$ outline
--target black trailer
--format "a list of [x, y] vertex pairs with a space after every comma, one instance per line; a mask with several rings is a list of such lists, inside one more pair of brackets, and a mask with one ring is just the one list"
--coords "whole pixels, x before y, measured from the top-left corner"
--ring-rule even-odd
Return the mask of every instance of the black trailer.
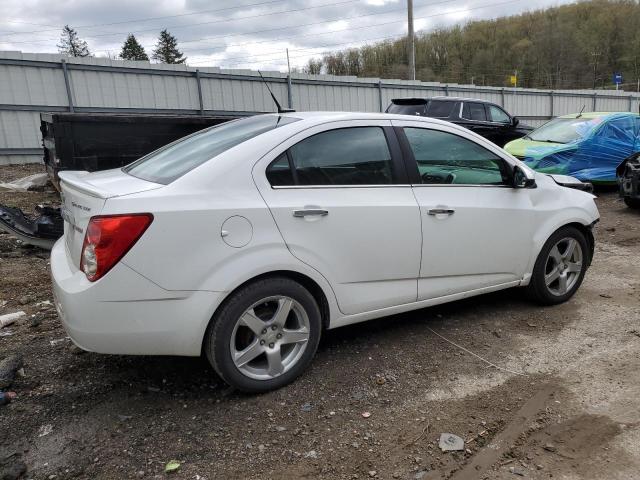
[[179, 116], [171, 115], [56, 113], [41, 113], [41, 129], [44, 151], [44, 162], [52, 183], [59, 189], [58, 172], [64, 170], [83, 170], [91, 172], [121, 167], [169, 143], [202, 129], [228, 121], [232, 117]]
[[[234, 117], [214, 116], [186, 116], [139, 114], [41, 113], [41, 129], [44, 151], [44, 164], [53, 185], [60, 191], [58, 173], [64, 170], [98, 171], [121, 167], [173, 141], [205, 128], [231, 120]], [[50, 249], [63, 232], [63, 223], [59, 209], [42, 206], [36, 207], [37, 217], [30, 217], [18, 209], [0, 205], [0, 228], [27, 243]]]

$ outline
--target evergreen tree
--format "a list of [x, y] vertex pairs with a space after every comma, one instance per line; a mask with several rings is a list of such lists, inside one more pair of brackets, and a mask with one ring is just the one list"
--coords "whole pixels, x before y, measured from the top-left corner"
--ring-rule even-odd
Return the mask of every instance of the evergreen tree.
[[187, 60], [177, 48], [177, 39], [165, 29], [161, 31], [157, 44], [153, 52], [152, 58], [166, 64], [181, 64]]
[[149, 58], [145, 51], [143, 47], [137, 40], [133, 34], [129, 34], [122, 47], [120, 58], [126, 60], [141, 60], [148, 61]]
[[91, 55], [86, 42], [78, 37], [78, 35], [76, 31], [68, 25], [65, 25], [62, 31], [59, 44], [57, 45], [59, 53], [74, 57], [86, 57]]

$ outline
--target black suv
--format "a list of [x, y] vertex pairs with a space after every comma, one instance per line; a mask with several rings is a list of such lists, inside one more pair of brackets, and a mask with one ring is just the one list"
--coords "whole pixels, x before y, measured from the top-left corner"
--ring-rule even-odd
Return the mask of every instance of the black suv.
[[488, 139], [501, 147], [513, 140], [524, 136], [534, 129], [529, 126], [520, 124], [518, 118], [510, 115], [499, 106], [490, 102], [473, 99], [453, 97], [433, 97], [431, 98], [405, 98], [393, 99], [385, 112], [397, 114], [425, 116], [449, 121], [467, 128]]

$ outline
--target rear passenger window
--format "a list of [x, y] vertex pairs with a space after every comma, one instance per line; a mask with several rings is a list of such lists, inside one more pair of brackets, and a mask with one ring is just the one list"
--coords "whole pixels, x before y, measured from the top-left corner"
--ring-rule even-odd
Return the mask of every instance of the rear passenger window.
[[266, 174], [269, 183], [273, 186], [290, 186], [295, 184], [287, 155], [283, 153], [272, 162], [267, 169]]
[[393, 173], [391, 156], [383, 129], [379, 127], [354, 127], [327, 131], [317, 134], [306, 139], [291, 147], [289, 151], [296, 172], [298, 185], [384, 185], [393, 183]]
[[445, 118], [449, 117], [456, 103], [455, 101], [451, 101], [431, 100], [428, 105], [426, 113], [428, 117], [439, 118]]
[[472, 102], [465, 102], [463, 108], [462, 117], [465, 119], [477, 121], [485, 121], [487, 120], [485, 108], [484, 104], [480, 103]]

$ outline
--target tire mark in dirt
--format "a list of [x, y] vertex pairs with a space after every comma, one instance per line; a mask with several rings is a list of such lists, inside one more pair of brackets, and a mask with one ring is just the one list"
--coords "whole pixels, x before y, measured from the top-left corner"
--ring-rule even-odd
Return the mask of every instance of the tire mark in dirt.
[[526, 431], [527, 427], [538, 413], [545, 408], [545, 406], [554, 393], [557, 388], [555, 385], [547, 383], [530, 399], [524, 404], [514, 417], [512, 421], [506, 425], [502, 432], [498, 435], [475, 456], [473, 460], [462, 469], [452, 476], [450, 480], [477, 480], [485, 472], [494, 465], [503, 454], [507, 452], [522, 433]]

